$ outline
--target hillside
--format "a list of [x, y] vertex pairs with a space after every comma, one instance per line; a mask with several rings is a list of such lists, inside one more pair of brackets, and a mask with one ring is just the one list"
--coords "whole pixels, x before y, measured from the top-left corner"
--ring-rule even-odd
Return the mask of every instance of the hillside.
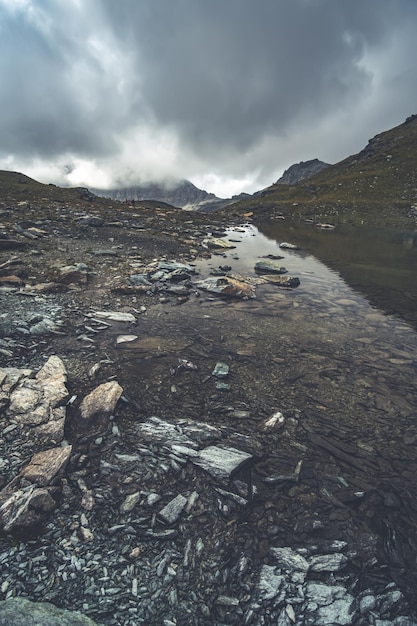
[[229, 209], [237, 214], [252, 211], [259, 217], [272, 216], [280, 214], [291, 215], [296, 218], [309, 218], [319, 221], [383, 222], [408, 223], [417, 216], [417, 169], [417, 115], [412, 115], [403, 124], [375, 136], [361, 152], [325, 169], [314, 176], [293, 186], [276, 183], [247, 200], [235, 204]]

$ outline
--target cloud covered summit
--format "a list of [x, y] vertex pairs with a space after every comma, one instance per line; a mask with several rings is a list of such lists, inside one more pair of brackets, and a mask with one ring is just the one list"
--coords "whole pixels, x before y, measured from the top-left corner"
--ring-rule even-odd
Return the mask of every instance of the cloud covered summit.
[[45, 182], [101, 187], [133, 184], [168, 177], [186, 178], [222, 196], [243, 191], [253, 191], [272, 182], [293, 162], [317, 157], [331, 163], [359, 150], [372, 135], [401, 122], [414, 111], [417, 93], [415, 28], [417, 24], [417, 5], [411, 0], [266, 0], [255, 3], [251, 0], [140, 0], [88, 0], [0, 0], [0, 168], [20, 170]]

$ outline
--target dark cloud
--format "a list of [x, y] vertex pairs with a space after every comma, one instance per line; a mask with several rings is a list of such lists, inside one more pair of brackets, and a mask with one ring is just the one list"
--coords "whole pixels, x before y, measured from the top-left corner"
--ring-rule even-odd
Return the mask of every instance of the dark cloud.
[[172, 174], [202, 178], [205, 173], [241, 179], [263, 179], [291, 164], [291, 159], [321, 158], [332, 161], [349, 153], [356, 140], [358, 150], [373, 133], [402, 121], [413, 109], [417, 93], [415, 62], [417, 6], [412, 0], [241, 0], [88, 0], [0, 0], [0, 156], [29, 161], [31, 157], [91, 161], [109, 172], [113, 163], [114, 177], [158, 176], [158, 159], [162, 175]]

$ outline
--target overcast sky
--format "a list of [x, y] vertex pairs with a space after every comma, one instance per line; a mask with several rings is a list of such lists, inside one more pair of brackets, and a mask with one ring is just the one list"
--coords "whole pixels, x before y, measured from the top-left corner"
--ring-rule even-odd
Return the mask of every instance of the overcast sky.
[[200, 187], [224, 197], [243, 191], [253, 192], [274, 182], [291, 163], [317, 158], [332, 164], [362, 149], [372, 135], [402, 123], [407, 116], [417, 112], [417, 0], [0, 0], [0, 168], [23, 172], [43, 182], [98, 187], [125, 186], [162, 178], [188, 178]]

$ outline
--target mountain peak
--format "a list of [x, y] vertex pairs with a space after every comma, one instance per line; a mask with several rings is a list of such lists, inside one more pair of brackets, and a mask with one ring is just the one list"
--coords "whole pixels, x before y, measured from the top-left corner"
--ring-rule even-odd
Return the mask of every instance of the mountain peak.
[[303, 180], [307, 179], [331, 165], [316, 158], [305, 162], [302, 161], [289, 167], [275, 184], [281, 184], [294, 185]]

